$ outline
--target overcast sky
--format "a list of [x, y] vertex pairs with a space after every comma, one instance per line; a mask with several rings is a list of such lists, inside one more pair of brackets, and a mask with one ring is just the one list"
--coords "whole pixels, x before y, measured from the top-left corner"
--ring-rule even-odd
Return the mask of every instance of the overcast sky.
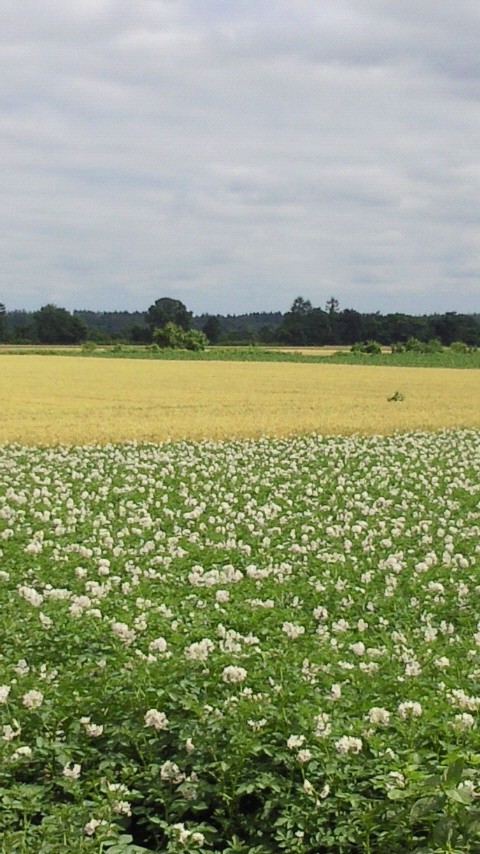
[[68, 308], [145, 310], [159, 296], [182, 299], [196, 314], [286, 310], [299, 293], [319, 307], [333, 294], [344, 309], [416, 312], [480, 311], [480, 2], [474, 0], [252, 0], [3, 0], [0, 7], [1, 76], [0, 113], [2, 165], [0, 221], [2, 272], [0, 299], [8, 308], [36, 309], [50, 301]]

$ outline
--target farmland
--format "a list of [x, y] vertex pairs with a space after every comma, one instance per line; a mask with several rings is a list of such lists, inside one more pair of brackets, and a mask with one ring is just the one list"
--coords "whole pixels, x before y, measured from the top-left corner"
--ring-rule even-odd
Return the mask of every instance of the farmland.
[[[477, 372], [443, 369], [284, 363], [149, 361], [141, 359], [104, 359], [25, 355], [2, 357], [0, 441], [33, 444], [82, 443], [184, 439], [278, 436], [302, 433], [390, 433], [414, 429], [441, 429], [447, 427], [480, 427], [480, 389]], [[390, 400], [398, 392], [402, 400]]]
[[0, 451], [0, 753], [0, 850], [6, 854], [89, 852], [224, 852], [228, 854], [374, 854], [412, 852], [478, 852], [480, 845], [478, 726], [480, 662], [479, 582], [480, 410], [475, 371], [281, 363], [164, 362], [24, 355], [2, 357], [2, 432]]

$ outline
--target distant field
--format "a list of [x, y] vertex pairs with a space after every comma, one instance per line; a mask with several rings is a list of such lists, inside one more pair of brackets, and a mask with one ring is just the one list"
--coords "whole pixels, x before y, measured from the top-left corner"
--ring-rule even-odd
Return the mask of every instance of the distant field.
[[253, 345], [249, 346], [209, 346], [203, 351], [189, 351], [185, 349], [161, 349], [146, 345], [117, 344], [101, 346], [92, 349], [82, 346], [0, 345], [0, 356], [16, 355], [27, 356], [31, 355], [73, 357], [80, 359], [168, 361], [283, 362], [310, 364], [337, 364], [363, 366], [440, 368], [471, 369], [480, 369], [480, 348], [475, 348], [463, 352], [446, 347], [439, 352], [425, 353], [412, 351], [392, 353], [390, 347], [383, 347], [381, 353], [373, 355], [354, 352], [340, 346], [312, 347], [284, 347]]
[[[0, 442], [35, 444], [122, 442], [127, 440], [152, 441], [185, 438], [223, 438], [267, 435], [280, 436], [303, 433], [390, 433], [415, 429], [433, 430], [448, 427], [480, 427], [480, 388], [477, 372], [444, 369], [355, 366], [330, 364], [158, 361], [119, 359], [102, 360], [86, 358], [24, 355], [2, 357]], [[404, 400], [387, 401], [398, 391]]]

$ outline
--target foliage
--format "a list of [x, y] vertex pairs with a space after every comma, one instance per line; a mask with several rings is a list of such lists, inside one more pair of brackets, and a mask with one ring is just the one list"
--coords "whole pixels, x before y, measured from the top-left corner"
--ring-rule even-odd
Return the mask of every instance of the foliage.
[[369, 355], [381, 354], [381, 346], [378, 342], [373, 340], [370, 340], [365, 342], [361, 343], [354, 344], [351, 348], [351, 352], [356, 353], [361, 353]]
[[463, 430], [436, 434], [276, 440], [43, 448], [0, 447], [2, 657], [0, 661], [0, 800], [0, 837], [4, 851], [214, 852], [320, 854], [324, 852], [477, 852], [480, 839], [480, 768], [477, 721], [480, 699], [473, 690], [480, 672], [480, 633], [478, 623], [478, 484], [480, 476], [480, 432]]
[[48, 304], [33, 314], [33, 321], [37, 338], [40, 343], [45, 344], [74, 344], [78, 343], [84, 339], [86, 335], [86, 328], [82, 322], [76, 317], [63, 308], [58, 307], [52, 304]]
[[200, 351], [204, 350], [207, 343], [207, 339], [205, 334], [198, 330], [185, 330], [181, 327], [169, 322], [163, 327], [158, 329], [154, 329], [152, 337], [155, 344], [162, 349], [183, 349], [191, 351]]
[[158, 328], [163, 328], [168, 324], [172, 324], [179, 327], [185, 331], [190, 330], [192, 316], [192, 312], [187, 311], [186, 306], [179, 300], [168, 298], [161, 298], [156, 300], [154, 304], [150, 306], [145, 315], [145, 320], [151, 331]]
[[[213, 343], [268, 343], [321, 346], [327, 344], [346, 346], [368, 340], [376, 340], [382, 345], [403, 345], [412, 337], [425, 342], [437, 337], [445, 347], [459, 340], [471, 347], [480, 346], [480, 315], [467, 315], [448, 312], [443, 315], [414, 316], [400, 313], [382, 315], [378, 312], [367, 314], [348, 308], [339, 310], [338, 300], [333, 296], [328, 299], [324, 309], [312, 305], [311, 301], [299, 295], [293, 302], [288, 312], [254, 312], [238, 315], [213, 315], [204, 314], [194, 317], [180, 301], [164, 298], [157, 300], [146, 313], [138, 311], [129, 312], [125, 311], [98, 312], [75, 309], [74, 316], [86, 325], [88, 338], [104, 344], [120, 341], [141, 344], [150, 343], [153, 329], [172, 322], [185, 328], [210, 329], [209, 340]], [[5, 337], [8, 341], [29, 343], [35, 339], [32, 312], [14, 310], [6, 312]]]
[[462, 341], [453, 341], [450, 346], [450, 351], [457, 353], [467, 353], [472, 351], [472, 349], [469, 345]]
[[6, 318], [6, 308], [4, 304], [0, 302], [0, 342], [3, 342], [5, 340], [6, 326], [5, 322]]
[[219, 340], [221, 329], [221, 322], [217, 316], [209, 316], [205, 322], [202, 328], [203, 332], [207, 338], [210, 344], [216, 344]]
[[433, 338], [426, 341], [421, 341], [414, 337], [410, 337], [405, 344], [405, 352], [428, 353], [441, 353], [443, 349], [442, 342], [437, 338]]

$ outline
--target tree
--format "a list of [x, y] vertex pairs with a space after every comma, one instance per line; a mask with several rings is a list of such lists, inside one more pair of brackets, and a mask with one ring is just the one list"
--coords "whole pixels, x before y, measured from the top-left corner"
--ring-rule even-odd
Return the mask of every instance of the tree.
[[173, 349], [182, 348], [184, 331], [181, 327], [171, 322], [167, 322], [164, 326], [154, 329], [152, 337], [153, 343], [156, 344], [163, 349]]
[[136, 344], [144, 344], [148, 343], [151, 339], [151, 334], [149, 329], [147, 326], [143, 326], [139, 324], [133, 324], [128, 330], [127, 335], [130, 341]]
[[326, 311], [331, 315], [333, 315], [338, 312], [339, 306], [339, 301], [333, 296], [332, 296], [327, 300], [326, 305]]
[[337, 318], [339, 303], [337, 299], [332, 295], [326, 303], [326, 311], [328, 312], [329, 326], [329, 336], [328, 343], [333, 344], [339, 343], [338, 339], [339, 337], [337, 333]]
[[153, 342], [163, 349], [185, 349], [195, 351], [204, 350], [208, 342], [204, 333], [199, 330], [184, 330], [179, 326], [169, 322], [164, 327], [153, 330]]
[[169, 298], [160, 298], [151, 305], [145, 315], [146, 321], [152, 333], [155, 328], [161, 328], [165, 327], [167, 323], [171, 323], [185, 330], [190, 329], [192, 314], [181, 301]]
[[203, 333], [205, 334], [210, 344], [216, 344], [220, 336], [221, 326], [220, 321], [217, 316], [209, 316], [202, 328]]
[[79, 342], [86, 337], [86, 328], [82, 321], [71, 314], [65, 309], [52, 304], [48, 304], [32, 314], [37, 338], [40, 343], [49, 344], [74, 344]]
[[290, 311], [292, 314], [305, 316], [305, 315], [312, 311], [312, 305], [310, 301], [305, 299], [301, 296], [297, 296], [292, 304]]
[[5, 327], [6, 309], [4, 304], [0, 302], [0, 341], [5, 341]]

